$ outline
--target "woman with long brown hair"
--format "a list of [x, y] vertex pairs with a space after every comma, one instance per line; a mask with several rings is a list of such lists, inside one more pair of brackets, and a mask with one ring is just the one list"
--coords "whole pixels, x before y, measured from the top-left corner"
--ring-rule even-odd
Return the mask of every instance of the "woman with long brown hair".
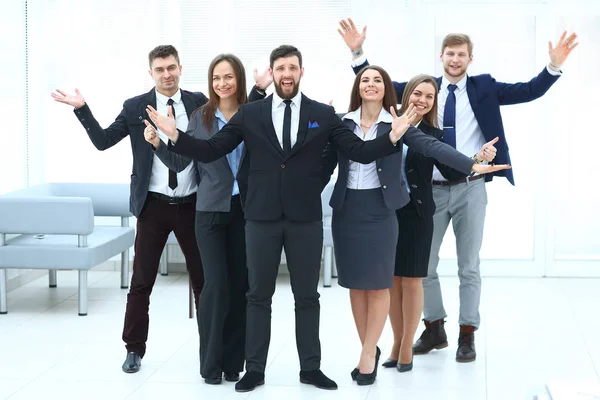
[[[396, 212], [399, 228], [393, 286], [390, 290], [390, 309], [389, 314], [394, 336], [394, 343], [387, 361], [381, 364], [385, 367], [396, 367], [400, 373], [412, 370], [412, 349], [414, 337], [421, 315], [423, 304], [423, 295], [422, 278], [427, 276], [427, 271], [433, 232], [433, 216], [435, 209], [431, 183], [434, 164], [450, 180], [465, 178], [465, 175], [413, 150], [405, 145], [402, 170], [411, 201]], [[400, 113], [405, 112], [410, 105], [414, 106], [417, 115], [413, 124], [424, 133], [441, 141], [443, 131], [438, 129], [437, 102], [437, 84], [434, 78], [428, 75], [417, 75], [407, 83], [401, 103]], [[478, 162], [487, 158], [483, 150], [475, 156]]]
[[[473, 160], [463, 155], [444, 143], [413, 128], [407, 130], [397, 144], [399, 151], [368, 164], [361, 164], [350, 160], [330, 145], [325, 151], [323, 157], [323, 181], [328, 182], [335, 167], [339, 164], [338, 178], [330, 201], [333, 210], [332, 229], [339, 284], [350, 289], [351, 306], [362, 348], [358, 366], [350, 373], [359, 385], [369, 385], [375, 382], [380, 351], [377, 345], [389, 311], [390, 301], [389, 289], [393, 284], [396, 248], [398, 237], [398, 224], [395, 211], [408, 203], [409, 197], [401, 171], [403, 156], [402, 148], [405, 141], [414, 150], [435, 158], [467, 174], [472, 171], [485, 173], [493, 171], [495, 167], [475, 165]], [[410, 105], [401, 117], [396, 116], [397, 99], [388, 73], [379, 66], [367, 66], [356, 75], [352, 91], [349, 112], [343, 118], [343, 123], [348, 125], [362, 140], [372, 140], [379, 136], [384, 135], [415, 118], [415, 105]]]

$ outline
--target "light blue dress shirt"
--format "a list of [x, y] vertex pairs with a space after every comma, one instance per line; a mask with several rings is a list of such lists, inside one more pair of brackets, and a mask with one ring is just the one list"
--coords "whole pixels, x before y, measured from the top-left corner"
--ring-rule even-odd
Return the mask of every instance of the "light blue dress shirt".
[[[240, 165], [241, 157], [243, 153], [244, 146], [244, 142], [241, 142], [232, 152], [226, 155], [228, 162], [233, 174], [234, 178], [234, 183], [232, 192], [232, 196], [239, 195], [239, 187], [237, 179], [237, 175]], [[220, 109], [216, 109], [215, 116], [217, 119], [219, 131], [228, 123]]]

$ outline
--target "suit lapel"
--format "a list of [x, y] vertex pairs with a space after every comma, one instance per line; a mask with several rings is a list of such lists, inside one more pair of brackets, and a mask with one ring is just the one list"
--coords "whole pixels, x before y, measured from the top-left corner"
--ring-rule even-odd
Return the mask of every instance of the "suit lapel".
[[306, 138], [307, 134], [311, 105], [311, 101], [306, 96], [302, 95], [301, 99], [301, 103], [299, 119], [299, 123], [296, 142], [291, 151], [288, 157], [292, 156], [295, 153], [301, 148]]
[[[385, 134], [389, 134], [391, 130], [391, 125], [390, 123], [380, 122], [377, 126], [376, 137], [379, 137]], [[376, 164], [378, 168], [380, 167], [382, 162], [383, 158], [379, 158], [376, 160]]]
[[262, 107], [262, 121], [268, 138], [273, 145], [278, 151], [283, 157], [285, 155], [277, 137], [273, 124], [272, 114], [273, 96], [271, 95], [263, 100]]
[[470, 104], [474, 114], [477, 120], [478, 120], [477, 115], [478, 117], [478, 102], [477, 97], [474, 86], [471, 83], [471, 78], [467, 76], [466, 84], [466, 88]]
[[180, 89], [181, 94], [181, 98], [184, 104], [184, 105], [188, 119], [190, 118], [192, 113], [197, 107], [196, 108], [196, 104], [194, 101], [188, 93]]
[[155, 124], [152, 121], [148, 116], [146, 112], [147, 106], [152, 106], [155, 110], [157, 106], [156, 103], [157, 102], [155, 89], [153, 88], [145, 95], [143, 99], [140, 103], [139, 115], [140, 122], [143, 123], [144, 120], [147, 120], [150, 124], [156, 128]]

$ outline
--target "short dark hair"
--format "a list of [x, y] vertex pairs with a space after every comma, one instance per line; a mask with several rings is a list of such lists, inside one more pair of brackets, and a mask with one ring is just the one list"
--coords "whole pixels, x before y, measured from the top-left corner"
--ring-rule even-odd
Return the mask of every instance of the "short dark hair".
[[152, 69], [152, 62], [157, 58], [166, 58], [170, 56], [174, 56], [179, 66], [180, 62], [178, 52], [174, 46], [170, 45], [159, 45], [150, 51], [148, 58], [149, 58], [149, 65]]
[[300, 68], [302, 68], [302, 56], [300, 52], [296, 47], [289, 45], [281, 45], [272, 51], [270, 55], [270, 67], [273, 68], [274, 63], [277, 59], [282, 58], [297, 56], [299, 61]]

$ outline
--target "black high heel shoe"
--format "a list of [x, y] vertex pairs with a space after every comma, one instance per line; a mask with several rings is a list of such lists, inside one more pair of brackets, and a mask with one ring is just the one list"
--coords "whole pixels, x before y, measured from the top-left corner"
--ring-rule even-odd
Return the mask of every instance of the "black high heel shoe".
[[380, 355], [381, 355], [381, 351], [377, 345], [376, 358], [373, 372], [367, 374], [363, 374], [358, 370], [356, 378], [357, 383], [359, 386], [372, 385], [375, 381], [377, 374], [378, 367]]
[[412, 370], [413, 368], [414, 354], [411, 358], [411, 362], [406, 364], [398, 363], [396, 366], [398, 372], [407, 372]]
[[[359, 369], [358, 368], [354, 368], [350, 373], [352, 380], [356, 381], [359, 373]], [[376, 364], [378, 363], [381, 352], [380, 348], [377, 345], [376, 355], [376, 359], [377, 363]]]
[[382, 362], [382, 367], [387, 368], [391, 368], [396, 367], [397, 363], [398, 365], [398, 360], [396, 360], [389, 358], [383, 364]]

